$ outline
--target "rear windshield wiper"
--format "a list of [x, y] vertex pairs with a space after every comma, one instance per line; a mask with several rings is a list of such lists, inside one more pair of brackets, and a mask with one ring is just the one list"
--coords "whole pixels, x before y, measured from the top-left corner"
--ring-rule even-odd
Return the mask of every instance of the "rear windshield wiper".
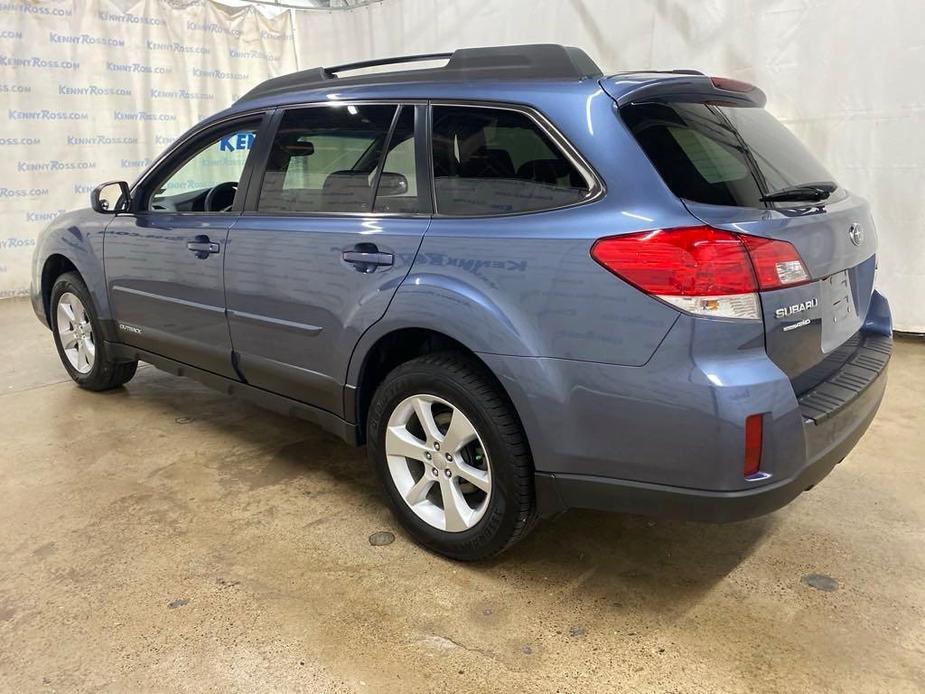
[[761, 200], [766, 202], [785, 201], [820, 201], [828, 198], [838, 186], [833, 182], [824, 182], [803, 184], [782, 189], [762, 196]]

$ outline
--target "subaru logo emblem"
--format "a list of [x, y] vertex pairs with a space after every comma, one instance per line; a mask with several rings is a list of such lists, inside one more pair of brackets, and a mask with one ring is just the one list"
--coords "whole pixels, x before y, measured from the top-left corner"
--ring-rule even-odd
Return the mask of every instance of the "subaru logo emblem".
[[863, 239], [863, 231], [861, 225], [858, 223], [854, 223], [850, 225], [848, 232], [851, 242], [856, 246], [860, 246]]

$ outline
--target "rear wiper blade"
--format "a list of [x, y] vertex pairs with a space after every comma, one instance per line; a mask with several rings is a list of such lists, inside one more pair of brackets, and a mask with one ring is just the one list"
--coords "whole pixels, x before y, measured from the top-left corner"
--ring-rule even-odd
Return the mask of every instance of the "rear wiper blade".
[[837, 187], [836, 183], [827, 181], [825, 182], [804, 184], [790, 187], [761, 196], [761, 200], [766, 202], [783, 201], [820, 201], [828, 198]]

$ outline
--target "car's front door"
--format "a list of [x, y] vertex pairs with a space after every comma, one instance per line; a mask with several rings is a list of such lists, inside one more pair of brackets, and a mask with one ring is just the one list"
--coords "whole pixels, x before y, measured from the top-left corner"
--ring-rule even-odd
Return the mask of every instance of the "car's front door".
[[255, 137], [265, 115], [259, 114], [213, 127], [181, 144], [135, 187], [131, 211], [117, 215], [107, 229], [104, 244], [105, 268], [111, 304], [123, 342], [227, 377], [235, 377], [224, 303], [223, 259], [228, 230], [243, 206], [244, 190], [237, 192]]
[[424, 105], [370, 104], [338, 104], [280, 110], [276, 134], [264, 155], [265, 173], [256, 166], [245, 209], [230, 230], [224, 266], [229, 327], [240, 370], [249, 384], [277, 392], [341, 415], [343, 411], [343, 386], [351, 353], [362, 333], [383, 315], [394, 292], [408, 272], [430, 220], [430, 189], [425, 179], [421, 128], [426, 114]]

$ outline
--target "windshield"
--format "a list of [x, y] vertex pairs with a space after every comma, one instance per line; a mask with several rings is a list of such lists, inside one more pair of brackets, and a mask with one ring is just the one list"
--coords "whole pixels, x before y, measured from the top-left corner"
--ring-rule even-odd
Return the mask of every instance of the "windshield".
[[666, 183], [677, 196], [696, 202], [728, 206], [765, 207], [769, 204], [762, 197], [793, 187], [832, 182], [834, 178], [809, 152], [786, 127], [762, 108], [730, 107], [696, 103], [646, 103], [629, 105], [621, 109], [621, 116]]

